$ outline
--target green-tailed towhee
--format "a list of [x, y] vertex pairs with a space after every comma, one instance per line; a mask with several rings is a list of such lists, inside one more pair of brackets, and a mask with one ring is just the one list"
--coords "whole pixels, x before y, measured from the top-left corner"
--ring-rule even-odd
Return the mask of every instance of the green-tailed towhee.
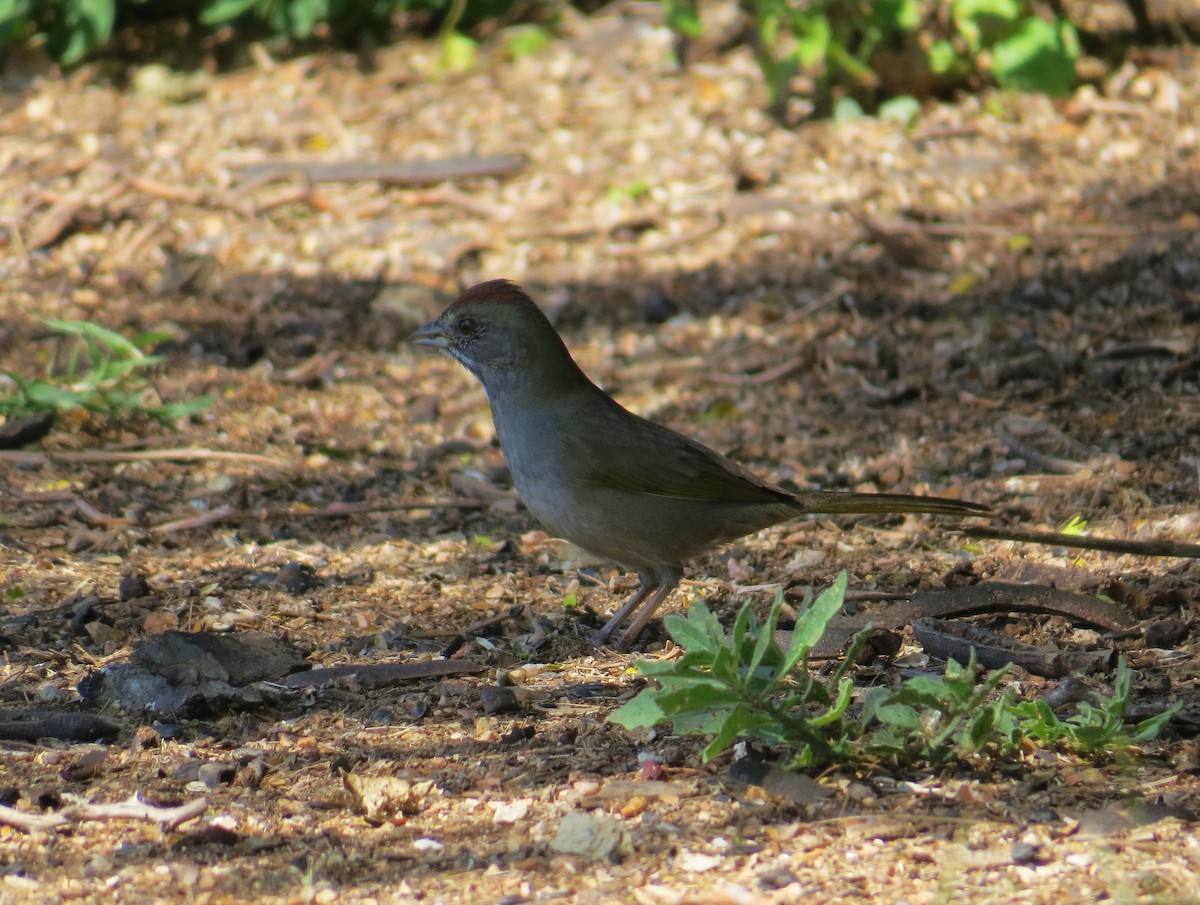
[[807, 513], [931, 513], [961, 516], [991, 512], [986, 506], [961, 500], [907, 495], [783, 490], [699, 443], [627, 411], [584, 375], [545, 315], [517, 285], [505, 280], [492, 280], [467, 289], [438, 318], [412, 333], [411, 342], [445, 351], [478, 378], [486, 391], [500, 444], [516, 488], [529, 510], [550, 532], [638, 572], [640, 587], [592, 639], [600, 644], [644, 601], [642, 608], [618, 642], [622, 650], [631, 643], [681, 578], [684, 563], [714, 546]]

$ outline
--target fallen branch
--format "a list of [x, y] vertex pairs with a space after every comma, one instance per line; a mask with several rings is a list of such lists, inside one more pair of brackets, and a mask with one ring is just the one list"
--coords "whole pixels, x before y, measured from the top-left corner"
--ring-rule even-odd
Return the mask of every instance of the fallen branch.
[[[867, 625], [892, 629], [913, 623], [920, 618], [942, 619], [987, 613], [1017, 612], [1056, 615], [1108, 631], [1123, 631], [1137, 622], [1124, 607], [1113, 601], [1050, 587], [993, 582], [984, 583], [946, 590], [917, 592], [909, 599], [892, 604], [877, 612], [860, 610], [852, 615], [841, 613], [834, 617], [811, 653], [812, 659], [827, 659], [839, 656], [852, 637]], [[782, 647], [790, 644], [790, 632], [776, 632]]]
[[42, 815], [32, 814], [5, 806], [0, 806], [0, 823], [22, 829], [28, 832], [47, 831], [68, 825], [97, 820], [138, 820], [156, 823], [165, 830], [173, 830], [184, 823], [201, 816], [209, 807], [207, 799], [201, 798], [173, 808], [163, 808], [142, 803], [135, 794], [126, 801], [112, 804], [97, 804], [83, 803], [69, 806], [54, 814]]
[[954, 659], [962, 663], [968, 662], [972, 649], [979, 664], [987, 669], [1000, 669], [1011, 662], [1033, 674], [1049, 678], [1109, 672], [1116, 667], [1118, 656], [1116, 650], [1069, 651], [1026, 644], [971, 624], [931, 618], [920, 618], [912, 622], [913, 635], [929, 656], [944, 660]]

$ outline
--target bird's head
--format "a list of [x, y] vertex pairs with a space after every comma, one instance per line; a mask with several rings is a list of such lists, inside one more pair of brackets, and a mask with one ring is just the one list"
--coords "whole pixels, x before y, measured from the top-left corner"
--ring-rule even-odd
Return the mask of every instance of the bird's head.
[[481, 283], [464, 291], [439, 317], [414, 332], [409, 339], [415, 344], [439, 349], [457, 360], [481, 381], [490, 393], [512, 384], [533, 381], [550, 384], [571, 383], [582, 376], [550, 322], [520, 287], [509, 281], [500, 279]]

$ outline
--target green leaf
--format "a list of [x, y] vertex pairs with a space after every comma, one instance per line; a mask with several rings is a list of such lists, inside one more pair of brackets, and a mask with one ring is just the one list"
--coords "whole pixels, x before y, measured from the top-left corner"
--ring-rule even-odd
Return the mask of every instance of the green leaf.
[[0, 28], [7, 28], [13, 25], [23, 24], [29, 19], [31, 8], [31, 0], [0, 0]]
[[740, 688], [742, 684], [738, 668], [738, 660], [737, 651], [730, 646], [722, 645], [714, 652], [710, 668], [713, 678], [731, 688]]
[[476, 60], [477, 45], [475, 41], [460, 33], [453, 31], [448, 31], [441, 38], [440, 66], [444, 70], [451, 73], [460, 73], [468, 71], [475, 66]]
[[848, 96], [842, 96], [835, 101], [833, 111], [833, 120], [838, 123], [845, 123], [863, 119], [865, 115], [861, 105], [855, 100]]
[[517, 59], [530, 56], [540, 52], [549, 46], [551, 40], [550, 33], [545, 29], [536, 25], [525, 25], [507, 29], [502, 33], [506, 51], [512, 58]]
[[1013, 36], [998, 42], [991, 49], [992, 71], [1001, 87], [1024, 92], [1038, 92], [1056, 96], [1064, 96], [1072, 90], [1076, 82], [1075, 62], [1079, 52], [1078, 39], [1073, 27], [1066, 21], [1049, 22], [1037, 17], [1029, 17]]
[[32, 409], [49, 408], [63, 410], [83, 407], [87, 399], [86, 395], [39, 381], [35, 381], [27, 385], [24, 390], [27, 402]]
[[753, 612], [751, 606], [745, 605], [740, 608], [735, 620], [731, 633], [733, 649], [740, 654], [744, 646], [748, 630], [751, 626], [753, 619]]
[[873, 712], [873, 716], [882, 723], [908, 731], [919, 733], [924, 731], [924, 724], [918, 711], [915, 707], [899, 703], [889, 703], [876, 707]]
[[814, 728], [818, 728], [835, 723], [844, 716], [853, 698], [854, 684], [851, 679], [847, 678], [841, 681], [838, 686], [838, 694], [831, 707], [825, 713], [810, 718], [809, 723]]
[[691, 711], [702, 711], [733, 706], [739, 703], [739, 698], [723, 683], [713, 681], [706, 683], [694, 683], [673, 687], [665, 687], [656, 693], [656, 701], [669, 719]]
[[171, 341], [176, 337], [168, 331], [144, 331], [134, 335], [129, 340], [130, 343], [140, 350], [144, 351]]
[[61, 63], [68, 66], [78, 62], [92, 49], [107, 42], [110, 36], [115, 18], [115, 0], [65, 0], [60, 13], [46, 30], [46, 45], [48, 52]]
[[1139, 743], [1156, 739], [1173, 717], [1180, 712], [1183, 706], [1183, 702], [1176, 702], [1161, 713], [1153, 717], [1148, 718], [1138, 723], [1131, 738], [1132, 742]]
[[911, 32], [920, 25], [922, 16], [921, 4], [916, 0], [874, 0], [870, 5], [869, 22], [887, 31], [896, 32]]
[[1013, 21], [1020, 17], [1022, 11], [1019, 0], [952, 0], [952, 10], [955, 17], [975, 19], [986, 18], [993, 18], [1002, 20]]
[[194, 415], [206, 410], [214, 404], [215, 400], [212, 396], [204, 395], [191, 400], [166, 404], [150, 411], [163, 413], [167, 418], [177, 419]]
[[665, 22], [668, 28], [688, 38], [697, 39], [702, 35], [702, 24], [699, 12], [695, 0], [664, 0], [665, 12]]
[[749, 727], [760, 720], [744, 704], [737, 704], [725, 717], [712, 740], [705, 748], [702, 753], [702, 760], [706, 763], [716, 756], [728, 746]]
[[650, 677], [668, 676], [677, 677], [689, 677], [697, 679], [710, 680], [712, 675], [706, 669], [700, 670], [690, 667], [682, 666], [680, 662], [668, 660], [653, 660], [643, 659], [636, 662], [637, 670], [642, 675]]
[[97, 344], [96, 348], [103, 346], [119, 351], [132, 358], [142, 358], [145, 353], [120, 333], [90, 322], [44, 319], [43, 323], [48, 327], [63, 334], [78, 336]]
[[[768, 651], [775, 643], [774, 635], [783, 602], [783, 591], [781, 587], [776, 589], [775, 597], [765, 623], [759, 627], [757, 636], [748, 665], [748, 674], [753, 677], [761, 666]], [[787, 672], [777, 672], [772, 681], [762, 692], [767, 693], [779, 679], [785, 676]]]
[[656, 699], [657, 692], [650, 689], [645, 689], [608, 716], [607, 720], [630, 730], [641, 728], [651, 728], [666, 718]]
[[305, 39], [311, 36], [318, 24], [328, 20], [329, 16], [328, 0], [291, 0], [287, 8], [288, 30], [292, 37], [299, 39]]
[[831, 620], [842, 608], [848, 581], [847, 573], [842, 571], [833, 584], [822, 592], [810, 606], [804, 608], [799, 615], [794, 629], [792, 639], [780, 670], [784, 674], [790, 673], [808, 654], [824, 634]]
[[204, 25], [219, 25], [237, 18], [259, 4], [265, 5], [265, 0], [212, 0], [200, 11], [199, 20]]
[[729, 708], [724, 707], [692, 711], [678, 714], [671, 720], [674, 733], [681, 735], [708, 735], [716, 733], [724, 720]]
[[[832, 31], [829, 19], [825, 15], [815, 13], [795, 13], [791, 20], [797, 61], [806, 70], [824, 69], [832, 42]], [[769, 47], [775, 44], [775, 35], [773, 31], [767, 34], [763, 28], [763, 43]]]
[[952, 7], [952, 16], [956, 29], [973, 55], [977, 55], [997, 40], [1011, 33], [1022, 13], [1018, 0], [954, 0]]
[[998, 721], [999, 708], [991, 706], [982, 709], [969, 723], [966, 735], [969, 750], [976, 751], [984, 747], [992, 737]]
[[689, 651], [704, 652], [713, 654], [722, 647], [725, 641], [724, 632], [719, 620], [710, 612], [702, 600], [698, 600], [690, 605], [685, 616], [670, 614], [664, 618], [664, 627], [675, 642]]
[[910, 95], [902, 95], [888, 100], [879, 105], [877, 116], [884, 121], [895, 122], [907, 127], [918, 117], [921, 111], [921, 103], [914, 97]]
[[936, 75], [947, 75], [961, 68], [964, 62], [950, 40], [938, 40], [931, 43], [926, 52], [926, 58], [929, 66], [930, 72]]
[[1079, 513], [1076, 513], [1058, 527], [1058, 532], [1064, 534], [1079, 536], [1084, 534], [1088, 526], [1088, 520]]

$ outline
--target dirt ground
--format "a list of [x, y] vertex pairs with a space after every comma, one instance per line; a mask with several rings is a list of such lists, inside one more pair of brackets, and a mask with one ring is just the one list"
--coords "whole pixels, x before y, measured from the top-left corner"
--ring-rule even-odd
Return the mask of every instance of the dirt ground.
[[[486, 672], [379, 685], [357, 681], [163, 715], [105, 706], [116, 733], [100, 743], [0, 741], [0, 802], [31, 814], [140, 797], [164, 808], [206, 798], [203, 816], [170, 829], [139, 820], [82, 820], [46, 833], [0, 826], [0, 902], [851, 902], [1188, 902], [1200, 900], [1199, 572], [1193, 561], [967, 539], [926, 518], [798, 521], [755, 535], [695, 563], [671, 608], [700, 597], [726, 619], [748, 598], [766, 606], [780, 583], [793, 595], [848, 570], [851, 590], [905, 593], [970, 577], [1106, 594], [1144, 620], [1180, 619], [1182, 631], [1160, 648], [1123, 638], [1141, 713], [1179, 700], [1185, 708], [1160, 742], [1094, 761], [1047, 750], [936, 771], [830, 770], [803, 796], [738, 781], [729, 755], [702, 764], [702, 739], [622, 731], [604, 718], [638, 688], [633, 661], [671, 651], [657, 619], [631, 655], [590, 648], [582, 638], [631, 586], [628, 576], [543, 533], [512, 496], [481, 389], [455, 363], [408, 348], [402, 338], [475, 280], [517, 279], [552, 313], [584, 370], [628, 407], [698, 438], [771, 479], [812, 487], [951, 494], [993, 505], [1012, 528], [1052, 531], [1078, 513], [1091, 534], [1120, 539], [1195, 541], [1200, 438], [1200, 57], [1190, 50], [1153, 49], [1066, 101], [992, 95], [927, 106], [911, 129], [873, 120], [783, 128], [769, 118], [754, 62], [744, 48], [678, 69], [651, 12], [571, 22], [565, 41], [516, 61], [487, 49], [476, 71], [446, 76], [428, 44], [381, 49], [370, 66], [336, 55], [275, 62], [169, 89], [87, 68], [65, 79], [11, 80], [0, 104], [0, 366], [39, 375], [56, 347], [38, 318], [85, 318], [126, 333], [155, 329], [174, 336], [156, 386], [167, 400], [213, 395], [216, 404], [171, 432], [148, 422], [65, 417], [43, 442], [0, 459], [0, 708], [96, 711], [80, 694], [150, 637], [172, 630], [258, 633], [293, 644], [315, 665], [428, 661], [443, 651], [487, 665]], [[514, 174], [410, 186], [242, 173], [260, 160], [439, 160], [466, 154], [525, 155]], [[1057, 617], [993, 615], [979, 619], [1010, 637], [1083, 649], [1112, 641]], [[616, 834], [611, 856], [572, 855], [559, 830], [578, 811], [587, 835]], [[344, 777], [399, 796], [395, 812], [371, 820]], [[1059, 684], [1016, 671], [1017, 690], [1035, 698]], [[501, 677], [512, 693], [498, 711], [480, 691]], [[863, 683], [895, 680], [904, 665], [864, 672]], [[901, 664], [925, 663], [909, 636]]]

